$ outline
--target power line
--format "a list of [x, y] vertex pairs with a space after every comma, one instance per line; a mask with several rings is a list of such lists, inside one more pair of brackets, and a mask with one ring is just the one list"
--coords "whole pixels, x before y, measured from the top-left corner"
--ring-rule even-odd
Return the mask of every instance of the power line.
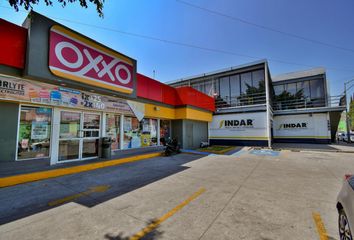
[[[95, 25], [85, 23], [67, 19], [55, 17], [51, 17], [51, 18], [72, 23], [81, 25], [107, 31], [114, 32], [131, 36], [150, 40], [157, 41], [169, 44], [186, 47], [196, 49], [212, 52], [230, 55], [248, 58], [257, 60], [264, 59], [264, 57], [254, 56], [249, 55], [241, 53], [233, 52], [225, 50], [200, 46], [188, 43], [180, 42], [172, 40], [159, 38], [157, 37], [134, 33], [121, 30], [112, 28]], [[270, 58], [266, 58], [268, 61], [291, 65], [314, 68], [319, 66], [310, 65], [299, 63], [278, 59]], [[333, 67], [325, 67], [328, 69], [336, 71], [341, 71], [354, 72], [354, 69], [345, 69]], [[0, 6], [2, 8], [13, 9], [8, 7]], [[19, 10], [19, 11], [28, 13], [27, 11]]]
[[[55, 19], [82, 25], [95, 28], [123, 34], [141, 38], [146, 39], [157, 41], [161, 42], [180, 46], [197, 49], [212, 52], [220, 53], [230, 55], [243, 57], [257, 60], [264, 59], [264, 57], [254, 56], [249, 55], [241, 53], [233, 52], [225, 50], [219, 49], [200, 46], [188, 43], [181, 42], [165, 39], [160, 38], [136, 33], [129, 32], [121, 30], [105, 27], [94, 25], [66, 19], [53, 17]], [[306, 67], [310, 67], [312, 68], [317, 66], [310, 65], [283, 60], [271, 58], [265, 58], [270, 61], [284, 64], [301, 66]], [[354, 72], [354, 69], [345, 69], [330, 67], [326, 68], [337, 71], [343, 71]]]
[[294, 38], [299, 39], [310, 42], [315, 44], [319, 44], [324, 46], [339, 49], [345, 51], [349, 51], [353, 53], [354, 49], [344, 47], [325, 42], [295, 34], [293, 33], [287, 32], [270, 27], [256, 23], [237, 17], [225, 14], [221, 12], [200, 6], [181, 0], [175, 0], [178, 2], [187, 6], [204, 11], [208, 12], [212, 14], [227, 18], [235, 21], [255, 27], [285, 35]]

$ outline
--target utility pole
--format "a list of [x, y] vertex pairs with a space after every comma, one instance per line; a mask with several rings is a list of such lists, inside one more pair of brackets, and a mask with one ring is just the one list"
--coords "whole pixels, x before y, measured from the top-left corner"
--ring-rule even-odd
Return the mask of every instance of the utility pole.
[[[353, 81], [354, 81], [354, 79], [350, 80], [344, 83], [344, 90], [345, 100], [346, 116], [346, 120], [347, 136], [347, 142], [348, 144], [351, 143], [350, 134], [350, 128], [349, 123], [350, 125], [349, 116], [348, 108], [347, 93], [347, 84]], [[350, 89], [352, 87], [351, 85]]]

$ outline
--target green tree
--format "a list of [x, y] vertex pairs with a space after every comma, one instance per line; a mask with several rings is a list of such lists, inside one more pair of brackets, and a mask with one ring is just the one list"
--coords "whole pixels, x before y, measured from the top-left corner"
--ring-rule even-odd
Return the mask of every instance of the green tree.
[[349, 107], [350, 105], [349, 112], [349, 119], [351, 124], [350, 127], [353, 132], [354, 130], [354, 101], [352, 96], [351, 98], [350, 103]]
[[276, 103], [280, 104], [280, 106], [278, 106], [282, 109], [290, 109], [301, 108], [305, 107], [304, 96], [304, 94], [303, 89], [301, 89], [294, 94], [292, 94], [284, 90], [281, 94], [275, 96], [274, 99]]
[[[81, 7], [87, 8], [88, 6], [88, 1], [96, 6], [96, 10], [100, 17], [103, 17], [103, 6], [104, 0], [55, 0], [57, 1], [64, 7], [65, 7], [67, 3], [71, 3], [78, 2], [80, 3]], [[9, 4], [17, 11], [19, 10], [19, 6], [23, 6], [26, 10], [32, 9], [33, 5], [37, 4], [41, 1], [39, 0], [8, 0]], [[53, 0], [43, 0], [47, 6], [52, 6], [53, 2]]]
[[258, 104], [265, 103], [266, 99], [265, 94], [265, 81], [261, 81], [258, 83], [258, 87], [254, 86], [252, 86], [246, 83], [246, 86], [247, 88], [245, 93], [241, 93], [241, 94], [238, 98], [238, 100], [241, 105], [245, 105]]

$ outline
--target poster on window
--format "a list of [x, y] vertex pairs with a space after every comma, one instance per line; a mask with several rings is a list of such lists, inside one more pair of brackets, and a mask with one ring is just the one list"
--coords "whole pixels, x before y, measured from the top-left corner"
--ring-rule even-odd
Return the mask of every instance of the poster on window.
[[48, 138], [48, 124], [45, 122], [32, 122], [31, 135], [31, 139], [34, 140], [40, 140]]
[[124, 125], [123, 127], [124, 131], [131, 131], [132, 129], [132, 118], [128, 117], [125, 117], [124, 120]]

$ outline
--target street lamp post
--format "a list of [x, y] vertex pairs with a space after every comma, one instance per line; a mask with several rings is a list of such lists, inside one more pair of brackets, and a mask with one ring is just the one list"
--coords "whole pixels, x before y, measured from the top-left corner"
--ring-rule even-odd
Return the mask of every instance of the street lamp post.
[[350, 80], [344, 83], [344, 91], [345, 99], [346, 115], [346, 120], [347, 136], [347, 142], [348, 144], [351, 143], [350, 134], [349, 117], [348, 107], [347, 94], [347, 84], [349, 84], [349, 83], [354, 81], [354, 79]]

